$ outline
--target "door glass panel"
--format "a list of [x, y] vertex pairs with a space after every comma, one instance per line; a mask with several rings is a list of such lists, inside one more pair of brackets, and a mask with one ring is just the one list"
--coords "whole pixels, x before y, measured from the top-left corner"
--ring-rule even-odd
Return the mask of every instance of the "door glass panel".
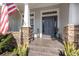
[[43, 29], [42, 32], [43, 30], [43, 35], [49, 36], [53, 37], [54, 36], [55, 38], [57, 26], [57, 16], [44, 16], [46, 17], [42, 17], [43, 22], [42, 20], [43, 24], [42, 22], [43, 26], [42, 24]]
[[34, 33], [34, 19], [30, 19], [30, 23], [32, 32], [32, 36]]

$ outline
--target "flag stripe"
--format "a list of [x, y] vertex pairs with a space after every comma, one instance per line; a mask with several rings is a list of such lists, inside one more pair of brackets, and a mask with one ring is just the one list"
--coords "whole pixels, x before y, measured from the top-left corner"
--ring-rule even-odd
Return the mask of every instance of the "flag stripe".
[[1, 30], [7, 21], [8, 23], [8, 19], [6, 17], [5, 21], [0, 25], [2, 25], [1, 28]]
[[[9, 13], [9, 16], [16, 12], [17, 10], [12, 11], [14, 12]], [[14, 16], [16, 17], [15, 14]]]
[[7, 6], [10, 6], [11, 5], [15, 3], [7, 3]]
[[4, 34], [8, 31], [9, 27], [8, 15], [14, 12], [15, 12], [16, 8], [16, 5], [12, 3], [8, 3], [10, 4], [3, 4], [3, 6], [2, 4], [1, 15], [0, 28], [0, 33]]
[[13, 9], [17, 7], [15, 6], [11, 6], [13, 7], [8, 8], [8, 12], [9, 11]]
[[7, 22], [2, 33], [5, 34], [7, 31], [9, 27], [8, 25], [10, 24], [8, 23]]
[[[1, 12], [1, 22], [0, 23], [1, 23], [1, 26], [0, 26], [0, 33], [4, 34], [7, 30], [6, 30], [6, 27], [5, 27], [8, 22], [8, 9], [7, 6], [5, 5], [2, 6], [2, 10], [1, 10], [2, 12]], [[5, 29], [6, 31], [4, 31]], [[5, 7], [4, 7], [5, 6]], [[4, 7], [4, 8], [3, 7]], [[4, 32], [3, 32], [4, 31]]]
[[1, 26], [3, 24], [4, 20], [3, 19], [7, 16], [4, 16], [8, 14], [8, 12], [7, 12], [3, 14], [1, 20]]
[[2, 31], [4, 29], [5, 25], [8, 21], [8, 19], [5, 19], [5, 20], [1, 27], [0, 31]]
[[3, 5], [2, 10], [1, 8], [1, 13], [5, 12], [4, 11], [4, 8], [7, 7]]
[[15, 11], [17, 9], [15, 8], [13, 9], [8, 12], [9, 14]]
[[15, 4], [10, 4], [12, 5], [8, 6], [8, 9], [13, 7], [14, 5], [16, 8]]
[[2, 31], [4, 30], [7, 23], [3, 24], [5, 25], [0, 31], [0, 32], [4, 32]]
[[14, 9], [15, 11], [16, 9], [16, 7], [14, 6], [8, 9], [8, 11], [10, 11]]
[[18, 9], [17, 8], [15, 4], [11, 3], [7, 4], [8, 6], [8, 12], [10, 15], [13, 11], [14, 13], [14, 10]]
[[4, 8], [6, 9], [2, 12], [1, 13], [1, 22], [3, 20], [4, 16], [5, 14], [6, 16], [7, 11], [7, 7]]

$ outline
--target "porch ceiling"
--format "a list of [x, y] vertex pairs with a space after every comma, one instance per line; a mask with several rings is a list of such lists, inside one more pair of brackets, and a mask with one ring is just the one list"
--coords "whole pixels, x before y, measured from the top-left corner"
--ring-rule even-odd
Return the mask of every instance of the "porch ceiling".
[[[45, 7], [53, 5], [56, 5], [60, 3], [29, 3], [29, 7], [30, 9], [37, 8]], [[17, 6], [22, 13], [24, 10], [24, 4], [22, 3], [16, 3]], [[0, 7], [1, 9], [1, 5], [0, 3]]]
[[45, 7], [53, 5], [56, 5], [58, 3], [30, 3], [29, 6], [30, 9], [36, 8]]
[[[45, 7], [53, 5], [57, 5], [57, 3], [29, 3], [29, 7], [30, 9], [37, 8]], [[21, 12], [22, 11], [23, 13], [24, 9], [24, 4], [22, 3], [17, 3], [17, 5]]]

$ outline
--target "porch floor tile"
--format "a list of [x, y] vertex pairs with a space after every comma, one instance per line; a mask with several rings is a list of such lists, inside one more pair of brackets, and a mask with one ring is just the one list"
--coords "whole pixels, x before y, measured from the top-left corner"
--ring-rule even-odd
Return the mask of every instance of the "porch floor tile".
[[61, 43], [57, 40], [53, 39], [55, 40], [49, 39], [36, 39], [30, 43], [30, 47], [28, 56], [59, 56], [59, 52], [61, 52], [58, 50], [63, 50], [63, 48], [64, 48], [62, 43]]

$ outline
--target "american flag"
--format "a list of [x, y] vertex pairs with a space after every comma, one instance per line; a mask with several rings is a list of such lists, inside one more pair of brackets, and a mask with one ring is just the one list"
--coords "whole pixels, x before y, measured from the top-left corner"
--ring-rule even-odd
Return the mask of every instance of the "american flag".
[[6, 3], [8, 4], [3, 4], [2, 7], [1, 11], [1, 15], [0, 28], [0, 33], [2, 34], [6, 34], [7, 30], [8, 32], [9, 26], [9, 18], [8, 20], [9, 16], [10, 15], [16, 11], [16, 9], [17, 9], [15, 4], [13, 3]]

